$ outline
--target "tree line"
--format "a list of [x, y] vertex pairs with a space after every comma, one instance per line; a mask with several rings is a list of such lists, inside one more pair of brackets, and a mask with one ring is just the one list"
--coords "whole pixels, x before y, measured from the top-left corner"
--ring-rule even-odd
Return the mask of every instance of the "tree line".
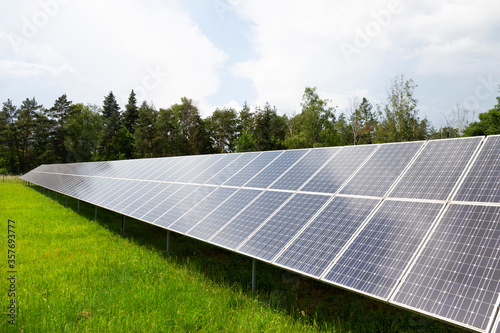
[[420, 118], [414, 92], [417, 86], [412, 79], [406, 80], [402, 74], [393, 78], [388, 85], [386, 103], [374, 107], [367, 98], [351, 98], [348, 107], [339, 113], [329, 100], [320, 98], [315, 87], [306, 87], [302, 99], [300, 113], [291, 115], [279, 115], [277, 108], [268, 103], [253, 109], [245, 102], [241, 110], [230, 108], [218, 108], [209, 116], [203, 119], [194, 101], [184, 97], [177, 103], [167, 108], [157, 108], [151, 103], [143, 102], [139, 104], [132, 89], [127, 103], [122, 110], [112, 91], [105, 97], [102, 106], [74, 103], [64, 94], [56, 99], [52, 107], [46, 109], [34, 99], [27, 99], [17, 108], [10, 99], [4, 102], [0, 114], [0, 173], [20, 174], [26, 172], [42, 164], [175, 156], [200, 154], [256, 151], [410, 141], [477, 135], [500, 134], [500, 96], [496, 106], [479, 116], [479, 120], [467, 123], [468, 112], [458, 105], [446, 125], [437, 131], [426, 118]]

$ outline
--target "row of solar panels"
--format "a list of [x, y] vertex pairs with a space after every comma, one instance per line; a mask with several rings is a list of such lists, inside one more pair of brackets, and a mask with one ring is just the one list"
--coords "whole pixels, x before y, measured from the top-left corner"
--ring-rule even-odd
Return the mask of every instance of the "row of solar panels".
[[27, 181], [123, 214], [340, 286], [481, 331], [489, 331], [498, 310], [500, 290], [500, 187], [500, 136], [490, 136], [485, 140], [481, 137], [449, 140], [236, 154], [193, 156], [155, 159], [54, 165], [43, 165], [22, 177]]

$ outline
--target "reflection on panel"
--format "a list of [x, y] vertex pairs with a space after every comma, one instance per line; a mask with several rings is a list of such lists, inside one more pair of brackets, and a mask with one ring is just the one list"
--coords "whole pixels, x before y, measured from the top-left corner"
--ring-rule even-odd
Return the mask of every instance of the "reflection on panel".
[[328, 205], [300, 235], [280, 256], [274, 263], [314, 276], [319, 277], [329, 265], [342, 248], [366, 219], [380, 201], [379, 199], [368, 199], [341, 197], [336, 197]]
[[283, 247], [320, 209], [330, 197], [322, 195], [302, 194], [297, 194], [271, 218], [252, 236], [237, 251], [265, 260], [270, 260], [279, 253]]
[[367, 162], [346, 185], [339, 193], [346, 194], [381, 197], [384, 196], [397, 179], [402, 173], [411, 160], [422, 146], [425, 142], [405, 142], [407, 143], [389, 144], [381, 145], [379, 149], [373, 154]]

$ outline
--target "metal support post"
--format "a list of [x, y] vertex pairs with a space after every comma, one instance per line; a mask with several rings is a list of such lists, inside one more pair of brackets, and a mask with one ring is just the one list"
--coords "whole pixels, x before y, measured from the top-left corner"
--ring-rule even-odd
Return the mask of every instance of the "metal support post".
[[169, 255], [170, 249], [170, 230], [167, 230], [167, 241], [166, 254]]
[[255, 292], [256, 286], [256, 259], [252, 259], [252, 292]]
[[68, 198], [66, 194], [65, 203], [65, 208], [67, 206], [67, 202]]
[[97, 206], [95, 206], [95, 220], [97, 220]]
[[80, 200], [77, 200], [77, 204], [78, 202], [77, 207], [77, 211], [79, 214], [80, 208]]
[[122, 237], [124, 235], [125, 221], [125, 215], [122, 215], [122, 222], [121, 233]]

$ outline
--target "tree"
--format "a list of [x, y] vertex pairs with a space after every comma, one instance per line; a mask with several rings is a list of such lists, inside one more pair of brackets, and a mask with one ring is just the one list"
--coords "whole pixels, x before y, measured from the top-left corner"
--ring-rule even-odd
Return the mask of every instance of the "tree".
[[102, 111], [104, 118], [104, 131], [101, 144], [100, 153], [101, 158], [105, 160], [118, 159], [120, 158], [120, 151], [118, 134], [127, 134], [119, 131], [121, 127], [120, 116], [120, 108], [113, 93], [111, 91], [105, 98]]
[[123, 124], [128, 131], [132, 134], [136, 133], [135, 132], [135, 129], [138, 124], [139, 118], [139, 110], [137, 106], [136, 94], [135, 94], [134, 90], [132, 90], [129, 96], [128, 102], [126, 106], [125, 105], [125, 110], [123, 114]]
[[66, 130], [66, 125], [72, 115], [73, 111], [72, 101], [68, 101], [66, 93], [64, 94], [55, 101], [54, 106], [47, 111], [47, 117], [55, 122], [55, 127], [53, 133], [53, 144], [57, 162], [66, 162], [67, 158], [66, 143], [65, 143], [67, 135]]
[[33, 137], [35, 122], [35, 113], [43, 107], [37, 103], [34, 97], [31, 99], [26, 99], [21, 106], [18, 113], [16, 125], [16, 129], [18, 132], [18, 137], [19, 142], [16, 142], [16, 149], [18, 157], [20, 172], [25, 173], [30, 165], [32, 157], [31, 154], [34, 135]]
[[493, 108], [486, 112], [479, 114], [479, 121], [474, 122], [469, 125], [464, 131], [464, 135], [468, 136], [489, 135], [500, 134], [500, 95], [495, 99], [497, 99], [497, 103]]
[[301, 104], [302, 110], [300, 114], [294, 117], [289, 124], [289, 133], [284, 144], [289, 148], [304, 148], [313, 147], [330, 146], [338, 144], [338, 136], [335, 130], [335, 108], [329, 105], [330, 101], [327, 99], [321, 99], [317, 93], [316, 88], [306, 87], [303, 95]]
[[161, 108], [158, 114], [156, 127], [157, 131], [156, 141], [160, 148], [162, 157], [181, 155], [181, 147], [178, 147], [178, 143], [183, 141], [181, 137], [180, 126], [178, 118], [176, 114], [172, 109], [173, 108], [163, 109]]
[[96, 105], [90, 105], [76, 104], [74, 107], [74, 114], [68, 122], [66, 126], [68, 135], [67, 145], [68, 157], [68, 162], [86, 162], [98, 159], [98, 150], [104, 130], [103, 117], [100, 113], [100, 108]]
[[156, 132], [157, 112], [153, 105], [149, 105], [144, 101], [139, 109], [139, 118], [137, 127], [135, 133], [136, 156], [140, 158], [149, 157], [155, 157], [155, 145], [157, 134]]
[[389, 83], [387, 90], [388, 95], [387, 102], [383, 107], [383, 111], [379, 109], [379, 115], [381, 119], [376, 130], [378, 142], [394, 142], [422, 140], [427, 138], [427, 134], [422, 132], [420, 125], [427, 123], [427, 120], [423, 123], [418, 117], [417, 101], [413, 96], [417, 86], [412, 79], [405, 80], [404, 75], [400, 74], [392, 79]]
[[277, 115], [277, 111], [275, 107], [271, 107], [267, 101], [263, 108], [256, 107], [255, 118], [255, 125], [253, 135], [256, 145], [256, 150], [261, 151], [278, 149], [282, 149], [286, 130], [286, 117], [281, 117]]
[[18, 145], [18, 132], [16, 126], [18, 111], [18, 109], [9, 98], [3, 105], [2, 109], [0, 112], [0, 168], [4, 170], [4, 172], [11, 173], [19, 173], [19, 162], [17, 152], [16, 150]]
[[237, 133], [237, 115], [235, 110], [231, 108], [225, 108], [221, 109], [217, 108], [210, 117], [207, 118], [207, 121], [211, 128], [212, 135], [212, 139], [214, 143], [214, 147], [219, 153], [230, 152], [234, 152], [234, 141], [236, 137]]
[[464, 107], [458, 103], [450, 110], [449, 114], [442, 114], [445, 121], [445, 128], [450, 128], [454, 131], [447, 131], [453, 138], [457, 137], [462, 136], [466, 127], [472, 122], [472, 118], [474, 118], [474, 113]]

